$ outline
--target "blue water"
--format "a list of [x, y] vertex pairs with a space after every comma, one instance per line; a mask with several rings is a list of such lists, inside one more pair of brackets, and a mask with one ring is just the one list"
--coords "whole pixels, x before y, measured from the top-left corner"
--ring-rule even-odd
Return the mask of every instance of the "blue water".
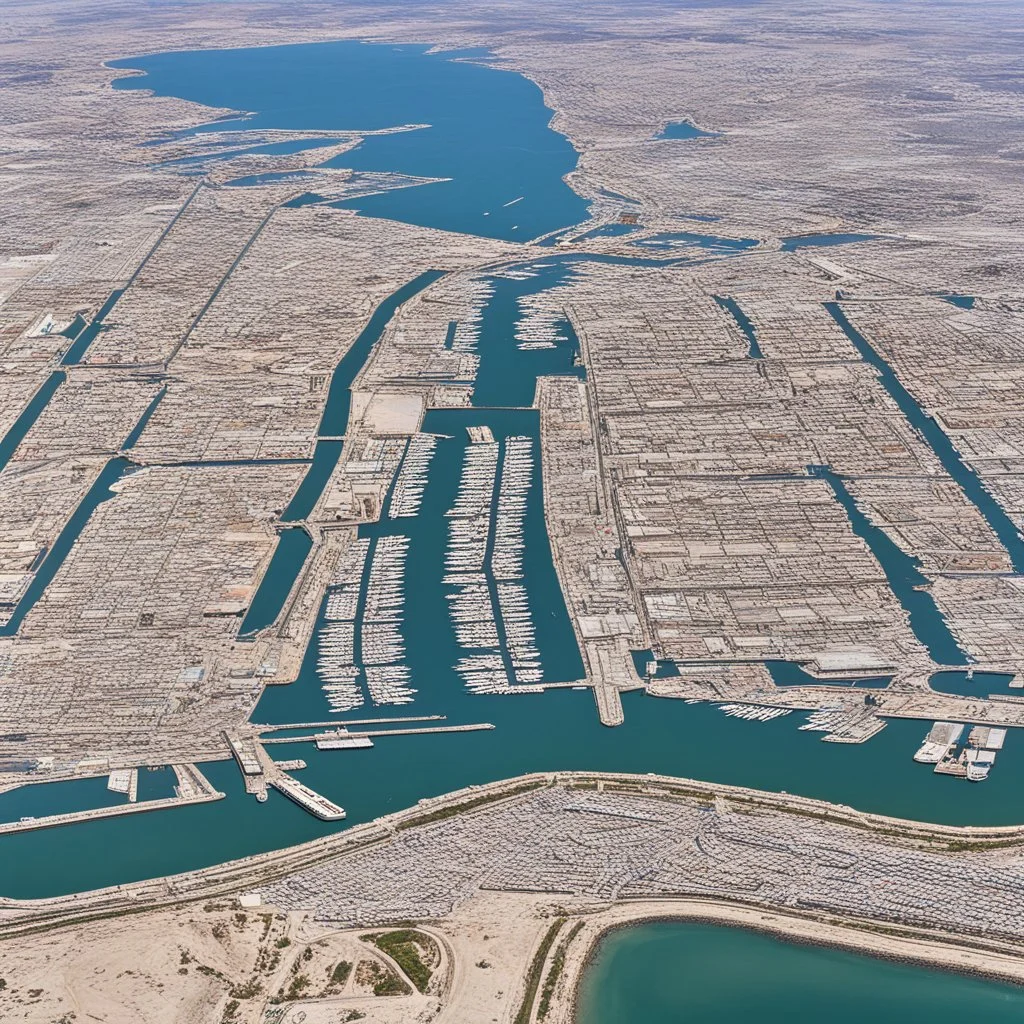
[[[0, 823], [14, 822], [25, 816], [37, 817], [125, 805], [129, 802], [126, 795], [107, 789], [108, 778], [105, 776], [43, 783], [34, 783], [0, 794]], [[142, 802], [173, 797], [177, 778], [169, 766], [147, 769], [142, 767], [138, 772], [137, 801]]]
[[159, 799], [166, 799], [174, 797], [177, 783], [176, 775], [170, 766], [159, 766], [151, 768], [140, 768], [138, 772], [137, 801], [142, 802]]
[[[367, 324], [338, 363], [332, 377], [312, 461], [293, 497], [280, 517], [284, 523], [301, 522], [311, 514], [341, 455], [343, 441], [322, 439], [342, 437], [346, 431], [351, 402], [351, 386], [398, 307], [442, 276], [442, 271], [427, 271], [399, 288], [378, 305]], [[267, 572], [262, 579], [240, 628], [240, 635], [245, 636], [267, 627], [276, 620], [312, 548], [312, 539], [303, 528], [282, 530]]]
[[22, 816], [41, 817], [48, 815], [68, 813], [80, 810], [115, 806], [127, 803], [127, 796], [107, 790], [107, 776], [102, 777], [26, 785], [5, 793], [0, 793], [0, 823], [17, 822]]
[[130, 463], [121, 458], [114, 458], [107, 463], [66, 524], [36, 571], [32, 580], [23, 594], [7, 624], [0, 626], [0, 636], [9, 636], [16, 633], [26, 615], [43, 593], [55, 575], [94, 511], [99, 504], [113, 497], [112, 486], [130, 469]]
[[[570, 334], [553, 349], [525, 351], [516, 348], [513, 325], [522, 298], [565, 281], [580, 260], [647, 266], [667, 265], [667, 260], [572, 254], [533, 264], [539, 275], [523, 281], [499, 277], [481, 324], [481, 365], [475, 408], [429, 412], [423, 429], [447, 435], [438, 445], [419, 517], [366, 525], [363, 536], [409, 535], [406, 617], [402, 627], [416, 700], [398, 714], [447, 714], [449, 722], [492, 722], [494, 732], [380, 738], [372, 750], [321, 753], [308, 743], [268, 747], [276, 758], [302, 756], [308, 763], [301, 780], [347, 808], [345, 823], [322, 823], [274, 792], [264, 805], [247, 796], [232, 761], [201, 766], [215, 786], [229, 795], [221, 802], [7, 837], [0, 846], [0, 890], [9, 895], [41, 896], [195, 868], [311, 839], [457, 788], [537, 770], [580, 769], [663, 773], [794, 792], [894, 815], [957, 824], [1005, 824], [1024, 821], [1024, 795], [1010, 771], [999, 770], [982, 786], [965, 786], [910, 760], [926, 729], [922, 723], [895, 721], [865, 746], [822, 744], [817, 734], [798, 731], [798, 714], [766, 723], [730, 719], [714, 707], [626, 694], [624, 726], [610, 730], [598, 722], [592, 693], [563, 688], [541, 694], [471, 695], [453, 669], [458, 656], [442, 575], [447, 510], [456, 490], [468, 424], [488, 424], [499, 438], [515, 433], [537, 438], [537, 412], [497, 407], [529, 405], [538, 373], [576, 373], [576, 339]], [[452, 110], [431, 120], [435, 128], [370, 139], [359, 159], [382, 158], [382, 169], [422, 174], [438, 139], [462, 140], [453, 148], [490, 150], [489, 133], [551, 142], [490, 181], [416, 187], [381, 198], [391, 217], [462, 230], [479, 212], [478, 200], [504, 191], [509, 181], [537, 180], [537, 188], [482, 230], [508, 238], [513, 223], [536, 217], [531, 234], [578, 222], [586, 209], [559, 178], [576, 160], [565, 142], [546, 128], [548, 114], [530, 83], [512, 86], [522, 110], [496, 127], [469, 125], [483, 100], [451, 91], [451, 68], [471, 68], [411, 47], [376, 47], [349, 43], [196, 54], [164, 54], [121, 63], [145, 67], [150, 77], [121, 83], [258, 112], [246, 127], [339, 128], [398, 124], [419, 120], [422, 96], [406, 102], [410, 75], [421, 74], [419, 91], [445, 97]], [[527, 510], [525, 580], [546, 682], [573, 681], [582, 676], [582, 665], [549, 552], [538, 458]], [[382, 304], [333, 377], [312, 464], [281, 519], [295, 524], [308, 515], [340, 453], [348, 417], [351, 382], [398, 303], [438, 276], [430, 271]], [[318, 639], [314, 637], [296, 683], [267, 689], [252, 718], [267, 723], [374, 717], [390, 713], [367, 704], [344, 716], [332, 715], [315, 670]], [[661, 241], [701, 245], [720, 252], [741, 251], [758, 242], [671, 233]], [[280, 602], [306, 559], [303, 554], [268, 581], [266, 599]], [[460, 175], [478, 175], [479, 153], [445, 153]], [[494, 90], [519, 80], [508, 72], [475, 67]], [[380, 88], [342, 91], [338, 83], [358, 79]], [[386, 158], [405, 147], [402, 167]], [[277, 612], [269, 602], [261, 618], [271, 622]], [[407, 207], [386, 207], [403, 193]]]
[[119, 289], [113, 291], [98, 311], [96, 316], [90, 324], [77, 334], [72, 344], [65, 353], [61, 361], [62, 365], [73, 365], [81, 361], [89, 347], [95, 338], [105, 327], [105, 319], [110, 313], [126, 289]]
[[974, 307], [976, 300], [975, 296], [952, 294], [944, 294], [939, 297], [959, 308], [966, 310], [970, 310]]
[[720, 137], [722, 133], [700, 129], [688, 121], [669, 122], [655, 138], [659, 140], [688, 140], [698, 138], [711, 138]]
[[151, 402], [136, 425], [130, 432], [126, 438], [122, 446], [122, 451], [127, 451], [134, 447], [144, 430], [166, 393], [166, 387], [162, 387]]
[[581, 241], [593, 238], [608, 237], [621, 237], [635, 232], [639, 230], [639, 226], [635, 224], [630, 224], [618, 222], [606, 224], [591, 230], [579, 236], [577, 240]]
[[[807, 795], [891, 815], [952, 824], [1010, 824], [1024, 821], [1024, 793], [1009, 764], [1018, 757], [1018, 733], [1011, 729], [1000, 764], [986, 782], [978, 786], [938, 775], [910, 758], [927, 734], [927, 723], [895, 720], [865, 745], [826, 744], [817, 733], [799, 731], [801, 713], [763, 723], [729, 718], [711, 704], [693, 705], [631, 693], [624, 694], [625, 724], [612, 730], [599, 724], [592, 694], [565, 689], [538, 695], [469, 695], [442, 670], [446, 659], [438, 657], [438, 676], [416, 675], [417, 702], [400, 710], [405, 714], [448, 712], [448, 723], [493, 722], [496, 731], [380, 738], [370, 750], [319, 752], [312, 743], [269, 746], [275, 760], [302, 756], [309, 764], [296, 777], [345, 807], [349, 817], [340, 823], [320, 822], [274, 791], [264, 805], [244, 793], [240, 773], [231, 760], [200, 766], [214, 786], [228, 795], [223, 801], [8, 836], [0, 842], [0, 895], [30, 898], [76, 891], [192, 869], [309, 840], [416, 804], [419, 799], [528, 772], [582, 769], [665, 774]], [[296, 685], [268, 688], [253, 719], [320, 720], [326, 705], [315, 679], [305, 686], [302, 678]], [[340, 718], [378, 717], [372, 708], [361, 708]]]
[[989, 1024], [1014, 1024], [1024, 1018], [1024, 988], [875, 959], [843, 951], [790, 943], [754, 932], [712, 925], [669, 921], [644, 923], [604, 936], [585, 971], [579, 994], [577, 1024], [823, 1024], [917, 1024], [940, 1020], [981, 1020]]
[[239, 637], [246, 637], [273, 624], [280, 614], [286, 600], [312, 549], [312, 539], [303, 527], [294, 527], [281, 531], [269, 565], [252, 600], [239, 629]]
[[350, 407], [350, 388], [356, 376], [362, 368], [388, 323], [399, 306], [443, 276], [444, 271], [430, 270], [419, 275], [396, 290], [377, 306], [366, 326], [339, 362], [333, 374], [324, 411], [318, 430], [320, 437], [339, 437], [344, 435], [347, 425]]
[[49, 402], [53, 395], [66, 378], [64, 371], [56, 371], [50, 374], [19, 416], [0, 440], [0, 472], [6, 466], [30, 429]]
[[849, 321], [838, 303], [830, 302], [824, 306], [864, 359], [878, 371], [882, 383], [912, 425], [925, 439], [949, 475], [958, 483], [968, 500], [972, 502], [991, 527], [1008, 552], [1015, 572], [1024, 574], [1024, 540], [1013, 522], [1002, 507], [989, 493], [975, 471], [962, 458], [950, 439], [934, 419], [924, 411], [887, 363], [875, 350], [870, 343]]
[[976, 671], [970, 678], [966, 671], [943, 671], [935, 673], [930, 677], [929, 684], [937, 692], [984, 698], [991, 694], [1010, 695], [1024, 698], [1024, 690], [1011, 688], [1010, 683], [1016, 677], [1011, 673], [1000, 673]]
[[749, 348], [748, 352], [749, 358], [762, 359], [763, 354], [758, 342], [755, 329], [753, 324], [734, 298], [714, 296], [716, 303], [722, 308], [729, 312], [747, 339]]
[[[5, 467], [28, 432], [46, 407], [58, 388], [67, 379], [64, 370], [55, 370], [45, 381], [0, 441], [0, 472]], [[62, 367], [79, 363], [94, 339], [104, 326], [104, 320], [123, 293], [121, 289], [112, 292], [91, 322], [86, 326], [80, 317], [64, 332], [73, 340], [59, 362]]]
[[827, 467], [813, 466], [808, 468], [811, 475], [825, 480], [847, 513], [853, 531], [866, 542], [885, 574], [888, 584], [908, 615], [911, 629], [936, 663], [948, 665], [967, 665], [968, 659], [954, 637], [930, 593], [925, 588], [930, 583], [920, 570], [919, 559], [905, 553], [888, 535], [884, 530], [874, 524], [860, 509], [842, 479]]
[[482, 311], [478, 346], [481, 358], [473, 400], [474, 405], [484, 407], [525, 407], [533, 404], [537, 376], [582, 374], [584, 369], [575, 365], [579, 344], [575, 332], [567, 319], [561, 316], [556, 323], [557, 332], [566, 339], [547, 349], [519, 350], [514, 330], [520, 317], [520, 300], [556, 287], [569, 281], [573, 275], [572, 265], [564, 261], [550, 260], [515, 268], [536, 275], [523, 280], [505, 277], [490, 278], [495, 291]]
[[828, 233], [824, 234], [809, 234], [785, 237], [781, 241], [781, 251], [793, 251], [800, 248], [813, 247], [827, 247], [836, 246], [874, 239], [880, 236], [872, 234], [854, 233]]
[[268, 184], [277, 184], [291, 182], [299, 183], [306, 180], [315, 180], [316, 175], [308, 170], [293, 170], [281, 172], [269, 172], [244, 176], [226, 181], [225, 185], [231, 187], [256, 187]]
[[315, 445], [313, 458], [300, 484], [288, 505], [280, 517], [282, 522], [291, 523], [302, 521], [310, 515], [340, 458], [344, 442], [337, 440], [318, 440]]
[[111, 62], [111, 67], [139, 69], [145, 74], [115, 81], [115, 89], [152, 89], [155, 93], [252, 113], [249, 118], [218, 122], [220, 129], [377, 130], [429, 124], [414, 131], [369, 137], [355, 150], [343, 154], [325, 165], [452, 180], [365, 197], [342, 204], [366, 214], [420, 225], [505, 239], [526, 240], [585, 220], [589, 205], [562, 180], [576, 165], [577, 155], [567, 140], [549, 127], [551, 117], [538, 86], [516, 73], [427, 52], [426, 46], [363, 44], [355, 40], [252, 49], [187, 51], [140, 56]]

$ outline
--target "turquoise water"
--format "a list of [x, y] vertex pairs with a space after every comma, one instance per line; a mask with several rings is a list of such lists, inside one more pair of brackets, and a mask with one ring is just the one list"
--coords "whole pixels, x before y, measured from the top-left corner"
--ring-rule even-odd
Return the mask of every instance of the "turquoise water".
[[0, 823], [16, 822], [23, 816], [39, 817], [76, 811], [121, 805], [127, 803], [126, 795], [107, 790], [107, 776], [28, 785], [0, 794]]
[[472, 404], [481, 407], [527, 407], [533, 403], [537, 376], [583, 374], [583, 369], [574, 365], [579, 349], [578, 340], [570, 322], [564, 317], [558, 317], [553, 326], [563, 340], [556, 342], [554, 348], [526, 350], [518, 349], [515, 332], [520, 316], [520, 300], [567, 283], [573, 276], [573, 265], [563, 260], [551, 260], [514, 268], [517, 272], [532, 275], [524, 279], [504, 277], [489, 278], [495, 292], [483, 308], [480, 324], [479, 349], [481, 360]]
[[[315, 636], [295, 684], [267, 688], [252, 717], [261, 724], [358, 719], [396, 714], [445, 714], [448, 724], [491, 722], [495, 731], [378, 738], [370, 750], [320, 752], [311, 743], [286, 743], [268, 748], [276, 759], [302, 757], [309, 764], [297, 777], [347, 809], [345, 823], [322, 823], [274, 792], [265, 805], [244, 794], [239, 773], [231, 761], [202, 766], [213, 784], [228, 795], [220, 802], [6, 837], [0, 845], [0, 894], [27, 897], [67, 892], [195, 868], [297, 843], [412, 806], [421, 798], [532, 771], [583, 769], [664, 774], [799, 793], [892, 815], [955, 824], [1008, 824], [1024, 820], [1024, 794], [1010, 771], [997, 771], [980, 787], [936, 775], [910, 758], [927, 731], [926, 723], [895, 721], [865, 745], [824, 744], [817, 733], [798, 731], [805, 717], [798, 713], [766, 723], [730, 719], [713, 706], [650, 698], [639, 692], [624, 695], [625, 724], [613, 730], [600, 725], [591, 693], [565, 688], [540, 694], [472, 695], [452, 669], [459, 654], [441, 582], [446, 527], [444, 515], [457, 489], [467, 424], [488, 424], [498, 438], [512, 433], [536, 436], [538, 420], [534, 410], [465, 409], [429, 412], [424, 428], [447, 436], [438, 445], [418, 518], [383, 521], [363, 529], [369, 537], [403, 532], [411, 538], [407, 576], [409, 589], [403, 633], [416, 696], [414, 704], [392, 711], [367, 704], [342, 716], [333, 715], [316, 673], [317, 641]], [[579, 679], [581, 665], [551, 561], [543, 519], [541, 483], [537, 466], [527, 506], [525, 575], [546, 680]], [[1018, 736], [1011, 731], [1006, 747], [1012, 752]]]
[[[374, 749], [319, 753], [311, 743], [268, 747], [276, 758], [303, 757], [309, 764], [297, 777], [347, 808], [345, 823], [321, 823], [275, 792], [264, 805], [247, 796], [232, 761], [201, 766], [215, 786], [227, 794], [225, 801], [6, 837], [0, 845], [0, 892], [6, 895], [40, 896], [172, 873], [297, 843], [416, 804], [418, 799], [531, 771], [573, 769], [662, 773], [799, 793], [886, 814], [956, 824], [1008, 824], [1024, 821], [1024, 794], [1004, 765], [981, 787], [938, 776], [910, 759], [928, 729], [924, 723], [894, 722], [865, 746], [822, 744], [818, 734], [798, 731], [802, 714], [763, 723], [729, 718], [714, 707], [626, 694], [626, 725], [611, 730], [599, 724], [592, 694], [563, 687], [542, 694], [472, 695], [453, 668], [462, 652], [455, 640], [442, 573], [447, 524], [444, 514], [454, 498], [470, 424], [487, 424], [499, 439], [517, 433], [534, 439], [535, 468], [526, 511], [525, 583], [546, 682], [573, 682], [583, 669], [552, 562], [543, 516], [537, 414], [529, 406], [538, 374], [576, 374], [577, 340], [567, 322], [556, 317], [553, 328], [564, 337], [552, 349], [519, 350], [514, 327], [528, 296], [568, 281], [581, 260], [655, 267], [666, 260], [562, 254], [522, 267], [525, 277], [497, 276], [480, 324], [480, 373], [473, 409], [430, 412], [423, 429], [441, 434], [419, 516], [369, 525], [360, 532], [371, 539], [397, 533], [410, 537], [403, 633], [416, 701], [394, 712], [367, 704], [343, 716], [333, 715], [316, 673], [317, 639], [315, 635], [295, 684], [267, 689], [252, 718], [267, 723], [445, 713], [449, 723], [491, 722], [494, 732], [379, 738]], [[414, 121], [420, 98], [406, 105], [401, 95], [415, 69], [425, 93], [455, 68], [470, 68], [498, 91], [518, 78], [506, 72], [454, 63], [416, 48], [345, 44], [197, 54], [167, 54], [121, 62], [146, 69], [151, 76], [123, 83], [259, 112], [247, 127], [330, 128], [384, 126]], [[586, 209], [555, 173], [576, 158], [546, 126], [548, 113], [528, 82], [493, 102], [525, 105], [502, 129], [514, 141], [546, 139], [553, 149], [524, 149], [538, 168], [508, 167], [498, 180], [446, 191], [437, 184], [380, 197], [384, 205], [406, 195], [391, 217], [465, 230], [511, 232], [513, 219], [547, 229], [578, 221]], [[440, 275], [430, 270], [384, 301], [333, 376], [312, 462], [281, 520], [298, 524], [308, 515], [340, 455], [349, 409], [351, 383], [396, 306]], [[253, 603], [246, 627], [272, 622], [306, 557], [300, 529], [284, 530], [271, 573]], [[410, 166], [431, 156], [430, 129], [371, 139], [359, 152], [361, 160], [408, 150], [380, 169], [425, 173]], [[536, 175], [538, 188], [482, 229], [475, 202]], [[468, 148], [489, 146], [487, 125], [480, 140], [470, 137], [467, 110], [434, 119], [437, 135]], [[741, 251], [757, 242], [672, 233], [655, 244], [703, 245], [722, 253]], [[355, 96], [336, 87], [364, 70], [372, 56], [384, 87]], [[479, 97], [456, 96], [448, 79], [439, 88], [451, 106], [479, 110]], [[476, 175], [480, 154], [446, 154], [461, 175]]]
[[[97, 777], [26, 785], [0, 795], [0, 823], [14, 822], [25, 816], [39, 817], [128, 804], [127, 795], [107, 789], [108, 776]], [[177, 781], [173, 770], [167, 766], [138, 770], [137, 801], [142, 802], [173, 797]]]
[[252, 600], [239, 629], [239, 636], [245, 637], [274, 623], [278, 616], [313, 546], [312, 538], [302, 526], [281, 530], [269, 565]]
[[165, 385], [158, 392], [136, 425], [130, 432], [122, 445], [122, 450], [129, 450], [134, 447], [149, 421], [167, 392]]
[[[340, 360], [333, 372], [312, 461], [298, 488], [280, 518], [283, 523], [301, 522], [311, 514], [341, 455], [344, 442], [330, 439], [343, 436], [347, 428], [351, 399], [351, 386], [398, 307], [444, 274], [440, 271], [427, 271], [400, 287], [377, 306], [366, 326]], [[240, 635], [244, 637], [270, 625], [276, 620], [312, 548], [312, 539], [304, 528], [295, 527], [281, 531], [271, 562], [255, 594], [240, 628]]]
[[81, 361], [95, 337], [105, 328], [105, 320], [123, 294], [125, 289], [114, 290], [101, 307], [92, 322], [79, 333], [75, 337], [61, 361], [62, 365], [72, 365]]
[[870, 343], [850, 322], [838, 302], [828, 302], [824, 306], [864, 359], [878, 371], [882, 383], [912, 425], [923, 436], [947, 472], [960, 486], [968, 500], [973, 503], [1008, 551], [1015, 573], [1024, 573], [1024, 540], [1013, 522], [999, 503], [989, 493], [975, 471], [962, 458], [950, 439], [934, 419], [923, 410], [916, 400], [904, 386], [887, 362], [878, 354]]
[[138, 69], [146, 74], [115, 81], [115, 89], [151, 89], [157, 93], [252, 113], [248, 118], [217, 122], [220, 129], [377, 130], [429, 124], [413, 131], [367, 137], [362, 145], [325, 165], [452, 180], [360, 198], [343, 204], [371, 216], [497, 238], [527, 240], [586, 219], [588, 206], [562, 179], [576, 167], [577, 154], [567, 140], [549, 127], [551, 115], [537, 86], [519, 74], [426, 52], [428, 47], [340, 41], [253, 49], [188, 51], [141, 56], [111, 62], [111, 67]]
[[635, 232], [639, 229], [638, 225], [618, 222], [606, 224], [591, 230], [579, 236], [578, 240], [580, 241], [592, 238], [607, 237], [620, 237]]
[[929, 686], [938, 692], [983, 698], [993, 694], [1024, 696], [1024, 691], [1010, 687], [1010, 682], [1016, 677], [1010, 673], [976, 672], [969, 678], [966, 671], [944, 671], [935, 673], [929, 678]]
[[[976, 785], [938, 775], [910, 758], [929, 730], [926, 722], [894, 721], [865, 745], [823, 744], [818, 733], [797, 731], [805, 716], [799, 713], [764, 723], [728, 718], [714, 706], [651, 698], [639, 693], [624, 694], [625, 724], [612, 730], [600, 724], [591, 693], [564, 689], [537, 695], [469, 695], [443, 670], [435, 676], [415, 678], [417, 702], [400, 710], [404, 714], [448, 713], [448, 723], [493, 722], [496, 731], [378, 738], [370, 750], [319, 752], [311, 742], [269, 746], [274, 759], [301, 757], [309, 763], [295, 777], [344, 806], [349, 817], [339, 824], [319, 821], [274, 791], [264, 805], [244, 793], [240, 773], [231, 760], [199, 766], [214, 786], [228, 795], [222, 801], [8, 836], [0, 842], [0, 895], [29, 898], [72, 892], [197, 868], [306, 841], [415, 805], [419, 799], [533, 771], [588, 770], [660, 773], [807, 795], [893, 815], [951, 824], [1009, 824], [1024, 821], [1024, 792], [1003, 760], [985, 783]], [[253, 720], [307, 721], [327, 708], [318, 683], [310, 681], [268, 689]], [[1000, 759], [1017, 759], [1019, 738], [1012, 729]], [[381, 710], [366, 706], [338, 719], [377, 717]], [[432, 640], [424, 631], [418, 647]]]
[[53, 395], [66, 378], [64, 371], [55, 371], [49, 375], [19, 416], [0, 440], [0, 472], [5, 467], [30, 429], [49, 402]]
[[787, 686], [828, 685], [854, 687], [865, 689], [882, 689], [890, 684], [892, 676], [870, 676], [851, 679], [819, 679], [807, 672], [798, 665], [791, 662], [773, 660], [765, 663], [776, 686]]
[[740, 239], [687, 232], [660, 232], [632, 243], [636, 246], [652, 250], [667, 251], [682, 247], [694, 247], [707, 249], [723, 255], [735, 254], [756, 247], [759, 243], [757, 239], [745, 238]]
[[1024, 988], [885, 961], [843, 951], [788, 943], [762, 934], [719, 926], [678, 922], [654, 922], [616, 931], [604, 937], [582, 979], [577, 1024], [777, 1024], [864, 1024], [913, 1024], [941, 1020], [977, 1020], [992, 1024], [1015, 1024], [1024, 1018]]
[[177, 784], [176, 776], [171, 766], [159, 766], [150, 768], [140, 768], [138, 772], [137, 793], [137, 799], [141, 802], [150, 800], [171, 798], [175, 795], [174, 791]]

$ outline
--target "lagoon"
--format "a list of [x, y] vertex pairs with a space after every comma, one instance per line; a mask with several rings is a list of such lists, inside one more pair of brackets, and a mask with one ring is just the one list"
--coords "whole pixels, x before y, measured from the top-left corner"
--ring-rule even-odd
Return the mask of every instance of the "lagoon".
[[610, 933], [601, 942], [582, 979], [576, 1024], [706, 1024], [820, 1024], [823, 1020], [836, 1024], [895, 1024], [944, 1019], [978, 1019], [990, 1024], [1014, 1024], [1024, 1017], [1024, 988], [887, 961], [834, 949], [793, 944], [755, 932], [713, 925], [665, 921], [639, 925]]
[[585, 220], [589, 206], [562, 178], [576, 167], [577, 154], [566, 138], [549, 128], [552, 111], [546, 107], [540, 89], [525, 77], [480, 61], [480, 55], [432, 53], [428, 47], [341, 41], [261, 48], [170, 52], [111, 61], [110, 67], [144, 73], [116, 80], [115, 89], [141, 89], [249, 114], [208, 125], [205, 130], [270, 129], [372, 132], [358, 148], [327, 162], [324, 166], [388, 172], [446, 180], [337, 203], [367, 215], [490, 237], [524, 241]]

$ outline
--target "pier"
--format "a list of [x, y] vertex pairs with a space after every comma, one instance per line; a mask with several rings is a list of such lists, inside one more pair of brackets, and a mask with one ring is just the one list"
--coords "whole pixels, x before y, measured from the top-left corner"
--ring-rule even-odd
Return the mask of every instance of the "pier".
[[25, 817], [16, 822], [0, 823], [0, 835], [37, 830], [142, 812], [165, 810], [224, 799], [225, 794], [214, 789], [195, 765], [174, 765], [173, 769], [178, 780], [174, 797], [125, 804], [79, 811], [35, 817]]
[[[372, 730], [348, 733], [353, 738], [366, 737], [375, 738], [391, 736], [400, 736], [447, 733], [471, 732], [485, 730], [492, 730], [496, 727], [488, 722], [471, 724], [418, 728], [407, 728]], [[295, 743], [319, 742], [322, 737], [329, 734], [313, 734], [291, 737], [275, 737], [262, 740], [265, 745]], [[335, 725], [346, 725], [349, 723], [331, 723]]]

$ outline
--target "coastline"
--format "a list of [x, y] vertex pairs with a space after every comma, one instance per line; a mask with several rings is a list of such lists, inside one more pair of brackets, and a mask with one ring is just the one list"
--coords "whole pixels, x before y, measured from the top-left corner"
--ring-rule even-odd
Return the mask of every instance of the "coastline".
[[586, 772], [532, 773], [457, 790], [351, 828], [300, 844], [183, 873], [49, 898], [24, 900], [0, 895], [0, 939], [125, 913], [178, 906], [209, 898], [252, 891], [293, 872], [388, 841], [400, 832], [457, 815], [472, 815], [475, 811], [525, 796], [541, 788], [559, 785], [571, 788], [634, 792], [666, 800], [694, 800], [710, 804], [719, 799], [756, 809], [808, 818], [875, 834], [889, 842], [971, 853], [1024, 845], [1024, 826], [947, 826], [863, 813], [850, 808], [802, 797], [666, 776]]
[[1024, 957], [978, 950], [887, 925], [881, 934], [882, 926], [872, 926], [870, 922], [819, 921], [807, 916], [762, 910], [727, 901], [682, 898], [678, 901], [652, 901], [618, 904], [589, 918], [572, 941], [576, 948], [570, 948], [545, 1023], [550, 1024], [587, 1024], [579, 1017], [581, 984], [603, 941], [614, 932], [654, 922], [680, 922], [713, 925], [755, 932], [792, 944], [840, 950], [892, 962], [1024, 987]]

